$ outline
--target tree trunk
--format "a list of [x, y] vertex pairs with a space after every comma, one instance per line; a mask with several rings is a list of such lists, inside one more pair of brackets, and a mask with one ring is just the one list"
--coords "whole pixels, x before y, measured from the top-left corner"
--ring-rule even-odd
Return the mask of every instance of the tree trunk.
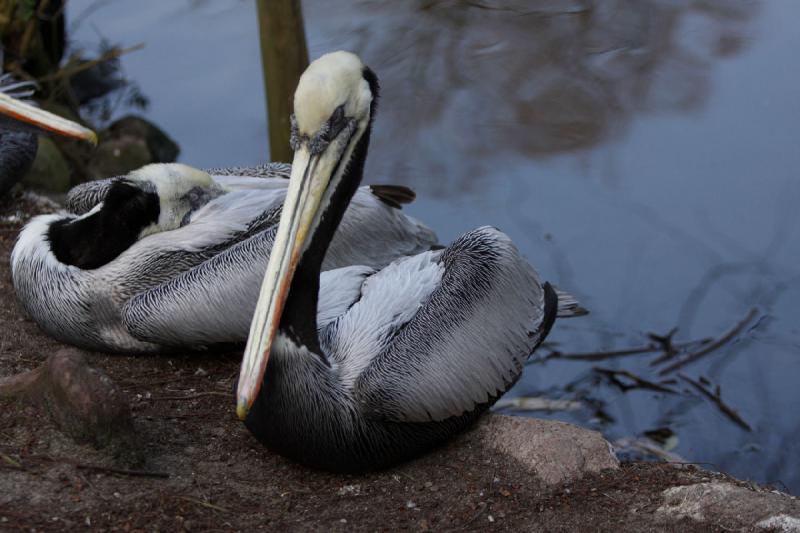
[[266, 94], [269, 131], [270, 159], [274, 161], [290, 162], [292, 158], [292, 151], [289, 145], [290, 121], [293, 94], [300, 76], [308, 64], [308, 55], [300, 0], [257, 0], [263, 73]]

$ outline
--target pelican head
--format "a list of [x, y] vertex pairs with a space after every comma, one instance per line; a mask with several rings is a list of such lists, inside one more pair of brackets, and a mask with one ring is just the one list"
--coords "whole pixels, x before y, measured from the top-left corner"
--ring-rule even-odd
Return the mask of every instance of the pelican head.
[[143, 191], [155, 194], [158, 204], [158, 218], [142, 230], [141, 237], [158, 232], [174, 230], [185, 225], [189, 222], [192, 213], [213, 199], [225, 193], [225, 189], [206, 172], [183, 164], [173, 163], [169, 164], [153, 164], [145, 166], [128, 174], [124, 180], [137, 186]]
[[61, 263], [84, 269], [95, 269], [107, 264], [140, 239], [152, 234], [176, 229], [188, 223], [193, 212], [226, 191], [205, 172], [180, 164], [153, 164], [141, 168], [123, 178], [112, 180], [102, 201], [89, 212], [77, 217], [71, 216], [61, 217], [50, 224], [47, 237], [52, 252]]
[[[277, 234], [254, 315], [241, 369], [237, 393], [237, 414], [243, 420], [260, 389], [266, 369], [269, 353], [276, 335], [298, 262], [307, 255], [325, 255], [313, 247], [327, 246], [344, 209], [327, 210], [333, 205], [347, 204], [358, 186], [365, 157], [369, 135], [365, 135], [370, 126], [378, 94], [377, 78], [355, 54], [340, 51], [324, 55], [309, 65], [299, 81], [294, 97], [294, 113], [292, 120], [291, 142], [294, 153], [290, 182]], [[314, 314], [316, 310], [305, 310]]]
[[14, 82], [6, 75], [0, 77], [0, 126], [7, 129], [37, 133], [52, 134], [87, 142], [93, 145], [97, 145], [97, 136], [93, 131], [66, 119], [38, 108], [22, 100], [31, 95], [33, 85], [26, 82]]

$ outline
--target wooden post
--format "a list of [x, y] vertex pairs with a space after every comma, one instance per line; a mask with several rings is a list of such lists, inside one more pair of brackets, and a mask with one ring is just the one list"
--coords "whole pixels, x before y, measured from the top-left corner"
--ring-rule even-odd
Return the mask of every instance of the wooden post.
[[293, 154], [289, 145], [290, 123], [293, 95], [300, 76], [308, 65], [308, 55], [300, 0], [256, 0], [259, 23], [261, 54], [268, 115], [270, 156], [271, 161], [290, 162]]

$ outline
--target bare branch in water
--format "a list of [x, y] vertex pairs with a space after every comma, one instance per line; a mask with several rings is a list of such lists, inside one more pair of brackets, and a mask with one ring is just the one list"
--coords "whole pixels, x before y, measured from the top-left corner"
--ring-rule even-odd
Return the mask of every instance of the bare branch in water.
[[697, 391], [717, 406], [724, 415], [748, 432], [752, 432], [751, 426], [734, 410], [723, 402], [721, 398], [721, 390], [718, 384], [713, 393], [709, 390], [710, 384], [707, 386], [700, 382], [692, 379], [680, 372], [678, 376], [693, 387]]
[[[545, 359], [558, 359], [582, 361], [602, 361], [604, 360], [642, 354], [660, 352], [665, 350], [665, 345], [650, 344], [648, 345], [616, 350], [578, 353], [565, 353], [554, 351], [546, 356]], [[670, 344], [668, 349], [677, 350], [708, 342], [708, 338], [699, 340], [689, 341], [680, 343]], [[648, 335], [655, 340], [655, 334]]]
[[573, 411], [581, 409], [583, 405], [580, 401], [548, 398], [544, 397], [527, 397], [523, 396], [514, 398], [502, 399], [495, 403], [494, 407], [499, 409], [508, 408], [523, 411], [546, 411], [550, 412], [557, 411]]
[[[627, 370], [620, 370], [597, 367], [593, 367], [593, 371], [603, 375], [607, 376], [610, 381], [624, 391], [637, 388], [651, 390], [671, 394], [678, 394], [675, 390], [660, 384], [652, 382], [638, 376]], [[623, 377], [631, 380], [633, 384], [626, 384], [618, 378]]]
[[659, 371], [658, 375], [662, 376], [685, 366], [698, 360], [728, 343], [740, 333], [758, 314], [758, 309], [754, 307], [750, 309], [746, 316], [725, 333], [698, 350], [687, 354], [677, 361]]

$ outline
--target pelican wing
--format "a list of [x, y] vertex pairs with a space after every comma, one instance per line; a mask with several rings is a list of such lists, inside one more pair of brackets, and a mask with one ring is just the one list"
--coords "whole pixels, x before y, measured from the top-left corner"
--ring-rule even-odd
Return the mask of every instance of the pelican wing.
[[[207, 169], [206, 171], [213, 176], [215, 180], [233, 190], [263, 188], [286, 189], [291, 166], [284, 163], [268, 163], [249, 167], [235, 167]], [[77, 185], [68, 191], [65, 207], [69, 212], [80, 215], [89, 211], [103, 200], [112, 182], [121, 179], [125, 176], [116, 176], [82, 183]], [[263, 183], [260, 179], [266, 179]]]
[[555, 293], [540, 284], [537, 274], [520, 256], [506, 235], [488, 226], [465, 234], [444, 250], [399, 261], [367, 279], [362, 289], [361, 299], [330, 328], [336, 328], [322, 336], [325, 350], [367, 415], [386, 420], [409, 422], [436, 421], [459, 415], [491, 401], [510, 387], [520, 376], [525, 360], [546, 334], [555, 316]]
[[192, 346], [228, 342], [240, 342], [246, 339], [260, 281], [263, 276], [277, 225], [273, 226], [230, 247], [197, 266], [176, 276], [165, 283], [137, 295], [128, 301], [122, 311], [122, 321], [128, 331], [137, 339], [158, 344]]
[[[229, 242], [204, 262], [130, 299], [123, 311], [123, 322], [130, 333], [142, 341], [171, 345], [193, 345], [226, 342], [242, 342], [246, 339], [277, 227], [283, 194], [274, 197], [274, 209], [261, 217], [257, 232], [251, 232], [233, 244]], [[373, 196], [365, 186], [356, 193], [331, 244], [323, 266], [325, 270], [336, 269], [335, 273], [324, 272], [321, 281], [327, 289], [321, 290], [318, 321], [321, 327], [341, 314], [360, 296], [361, 282], [377, 268], [382, 267], [402, 256], [417, 254], [429, 249], [436, 242], [435, 236], [429, 229]], [[225, 217], [225, 211], [214, 215], [223, 201], [242, 209], [252, 202], [248, 190], [237, 190], [216, 199], [200, 210], [187, 227], [196, 233], [194, 226]], [[162, 233], [162, 238], [166, 239], [169, 233]], [[364, 265], [347, 269], [341, 267]], [[258, 191], [263, 195], [271, 191]]]
[[216, 168], [206, 169], [206, 172], [214, 176], [239, 176], [255, 178], [274, 178], [289, 179], [291, 172], [291, 165], [287, 163], [272, 162], [253, 166], [236, 167]]
[[86, 213], [103, 201], [113, 181], [121, 179], [119, 175], [118, 177], [109, 178], [86, 182], [77, 185], [68, 191], [65, 204], [65, 208], [71, 213], [78, 215]]
[[[122, 313], [125, 326], [132, 335], [143, 341], [174, 346], [196, 346], [223, 343], [245, 342], [248, 334], [257, 299], [259, 286], [262, 280], [277, 228], [277, 220], [274, 226], [233, 246], [193, 269], [156, 288], [137, 295], [127, 303]], [[321, 290], [318, 308], [318, 322], [323, 328], [359, 298], [362, 281], [373, 271], [368, 267], [353, 266], [322, 273], [321, 278], [329, 290]]]

